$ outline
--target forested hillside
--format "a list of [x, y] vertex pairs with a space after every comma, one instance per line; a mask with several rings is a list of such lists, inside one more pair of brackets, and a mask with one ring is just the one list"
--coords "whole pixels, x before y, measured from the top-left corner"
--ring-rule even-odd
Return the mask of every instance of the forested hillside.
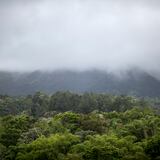
[[132, 71], [122, 74], [118, 77], [112, 74], [102, 71], [98, 71], [93, 70], [89, 71], [80, 72], [76, 71], [65, 71], [43, 72], [38, 71], [36, 72], [21, 73], [11, 72], [0, 72], [0, 94], [17, 95], [23, 95], [32, 94], [38, 91], [42, 91], [46, 93], [53, 93], [57, 91], [62, 91], [67, 90], [72, 91], [77, 93], [92, 92], [103, 93], [122, 94], [142, 96], [148, 96], [152, 97], [160, 95], [160, 81], [154, 77], [144, 72], [141, 72], [136, 70]]
[[69, 92], [57, 92], [51, 95], [48, 95], [44, 93], [40, 92], [37, 92], [33, 95], [21, 96], [17, 97], [13, 97], [5, 95], [1, 95], [0, 98], [0, 114], [1, 116], [10, 115], [14, 115], [22, 113], [20, 112], [25, 112], [30, 115], [37, 117], [44, 116], [44, 114], [51, 114], [57, 112], [61, 112], [70, 111], [82, 113], [89, 113], [95, 110], [102, 111], [102, 112], [119, 111], [117, 112], [125, 111], [134, 107], [141, 106], [141, 107], [146, 106], [151, 106], [155, 108], [159, 108], [160, 104], [160, 101], [158, 97], [156, 100], [147, 98], [146, 99], [142, 98], [138, 98], [131, 96], [126, 96], [122, 95], [118, 96], [109, 94], [101, 94], [91, 93], [77, 94]]
[[24, 97], [11, 97], [4, 95], [0, 95], [0, 159], [3, 160], [156, 160], [160, 159], [160, 130], [159, 99], [144, 99], [128, 96], [116, 96], [105, 94], [86, 93], [84, 94], [75, 94], [68, 92], [58, 92], [50, 96], [40, 92], [38, 92], [33, 95], [29, 95]]
[[0, 160], [160, 160], [160, 0], [0, 0]]

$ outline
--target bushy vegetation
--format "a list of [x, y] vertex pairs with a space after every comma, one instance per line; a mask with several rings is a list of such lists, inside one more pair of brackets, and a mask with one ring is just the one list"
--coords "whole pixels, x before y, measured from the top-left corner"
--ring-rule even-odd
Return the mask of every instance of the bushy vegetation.
[[38, 92], [33, 95], [30, 95], [22, 97], [12, 97], [5, 95], [0, 95], [0, 114], [1, 116], [8, 115], [15, 115], [20, 113], [25, 112], [35, 117], [48, 116], [52, 114], [55, 114], [55, 112], [60, 112], [71, 111], [79, 113], [89, 113], [95, 110], [106, 112], [115, 111], [121, 112], [134, 107], [139, 106], [143, 107], [148, 105], [149, 107], [149, 103], [146, 100], [130, 96], [126, 96], [122, 95], [119, 96], [107, 94], [98, 94], [92, 93], [76, 94], [69, 92], [56, 92], [56, 93], [52, 95], [48, 95], [40, 92]]
[[39, 92], [32, 96], [22, 97], [16, 97], [0, 96], [0, 112], [1, 116], [0, 121], [0, 159], [3, 160], [156, 160], [160, 159], [160, 116], [158, 112], [148, 106], [149, 104], [144, 100], [133, 97], [125, 96], [114, 96], [112, 95], [87, 93], [82, 95], [74, 94], [67, 92], [58, 92], [51, 96]]

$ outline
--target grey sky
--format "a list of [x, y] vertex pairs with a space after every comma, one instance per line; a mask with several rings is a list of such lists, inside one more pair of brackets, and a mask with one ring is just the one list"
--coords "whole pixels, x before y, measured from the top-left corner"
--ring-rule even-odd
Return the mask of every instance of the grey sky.
[[63, 69], [72, 69], [83, 70], [95, 68], [111, 71], [121, 71], [136, 67], [151, 73], [154, 72], [160, 72], [160, 0], [26, 0], [0, 0], [0, 70], [35, 70], [39, 69], [43, 70], [50, 69], [48, 70]]

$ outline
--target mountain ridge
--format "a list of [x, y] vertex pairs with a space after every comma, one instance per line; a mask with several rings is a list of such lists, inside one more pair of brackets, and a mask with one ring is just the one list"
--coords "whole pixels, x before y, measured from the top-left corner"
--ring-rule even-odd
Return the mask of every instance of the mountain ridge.
[[57, 91], [69, 91], [81, 93], [86, 92], [108, 93], [115, 94], [126, 94], [140, 96], [148, 96], [152, 97], [160, 95], [160, 80], [145, 72], [137, 71], [130, 71], [118, 76], [114, 74], [102, 71], [96, 70], [82, 71], [80, 72], [76, 71], [72, 71], [62, 70], [60, 71], [44, 72], [40, 71], [28, 72], [25, 73], [0, 71], [0, 94], [17, 95], [23, 95], [32, 94], [38, 91], [42, 91], [48, 93], [53, 93]]

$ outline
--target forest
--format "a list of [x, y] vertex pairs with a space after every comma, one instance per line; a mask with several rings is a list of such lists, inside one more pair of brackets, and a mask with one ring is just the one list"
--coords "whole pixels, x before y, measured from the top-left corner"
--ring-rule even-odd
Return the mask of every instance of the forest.
[[130, 96], [121, 95], [99, 94], [91, 93], [77, 94], [69, 92], [57, 92], [52, 95], [48, 95], [41, 92], [38, 92], [33, 95], [13, 97], [5, 95], [0, 95], [0, 159], [3, 160], [156, 160], [160, 159], [160, 118], [159, 111], [160, 99], [141, 98]]
[[160, 0], [0, 0], [0, 160], [160, 160]]

